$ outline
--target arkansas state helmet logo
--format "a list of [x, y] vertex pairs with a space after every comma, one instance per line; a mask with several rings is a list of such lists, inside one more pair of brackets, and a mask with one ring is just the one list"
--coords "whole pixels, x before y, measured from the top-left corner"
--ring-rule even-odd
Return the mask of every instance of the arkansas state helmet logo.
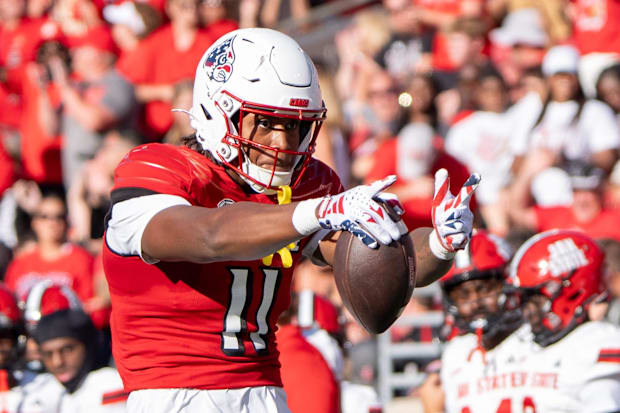
[[236, 36], [234, 36], [216, 45], [208, 55], [204, 64], [210, 79], [219, 82], [226, 82], [230, 77], [232, 73], [235, 56], [232, 46], [234, 40]]

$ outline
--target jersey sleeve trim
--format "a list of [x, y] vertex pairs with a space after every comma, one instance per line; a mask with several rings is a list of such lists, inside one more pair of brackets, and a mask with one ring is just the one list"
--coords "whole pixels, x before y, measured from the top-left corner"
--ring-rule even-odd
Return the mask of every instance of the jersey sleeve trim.
[[620, 363], [620, 348], [609, 348], [605, 349], [601, 349], [598, 356], [597, 362], [599, 362]]
[[116, 390], [118, 391], [113, 391], [105, 393], [102, 396], [102, 405], [106, 405], [115, 403], [124, 402], [128, 399], [129, 394], [130, 393], [123, 390]]
[[136, 187], [126, 187], [114, 189], [111, 193], [111, 200], [113, 205], [119, 202], [125, 201], [134, 198], [150, 195], [159, 194], [158, 192], [144, 188]]
[[113, 204], [111, 211], [105, 236], [105, 241], [109, 249], [118, 255], [125, 256], [139, 256], [145, 262], [149, 264], [153, 264], [158, 262], [158, 260], [148, 259], [143, 256], [141, 248], [141, 240], [144, 230], [154, 215], [170, 207], [179, 205], [192, 206], [189, 202], [181, 196], [165, 194], [154, 194], [133, 198]]

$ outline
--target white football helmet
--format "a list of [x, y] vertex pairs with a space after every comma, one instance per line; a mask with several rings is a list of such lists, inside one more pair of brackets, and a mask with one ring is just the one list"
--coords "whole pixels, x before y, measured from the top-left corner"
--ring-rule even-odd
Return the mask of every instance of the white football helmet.
[[[255, 191], [273, 193], [279, 186], [291, 184], [294, 174], [296, 179], [291, 186], [297, 185], [314, 149], [315, 141], [326, 112], [322, 99], [316, 70], [310, 58], [292, 38], [279, 32], [263, 28], [247, 28], [228, 33], [217, 40], [205, 53], [198, 64], [193, 89], [193, 105], [190, 111], [191, 125], [196, 131], [196, 136], [203, 149], [210, 152], [216, 160], [234, 169]], [[241, 136], [240, 126], [244, 116], [247, 112], [301, 120], [300, 144], [296, 152], [256, 144]], [[250, 162], [246, 153], [250, 146], [272, 151], [276, 161], [271, 169], [262, 168]], [[289, 171], [276, 171], [278, 153], [296, 154], [295, 166]]]

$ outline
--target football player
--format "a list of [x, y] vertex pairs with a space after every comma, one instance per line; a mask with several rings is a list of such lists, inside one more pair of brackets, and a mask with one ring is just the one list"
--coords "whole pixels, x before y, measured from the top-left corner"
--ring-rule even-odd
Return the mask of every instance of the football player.
[[427, 413], [440, 411], [460, 413], [467, 412], [494, 412], [501, 400], [502, 394], [486, 393], [481, 399], [480, 386], [487, 378], [496, 374], [514, 353], [514, 348], [522, 348], [520, 327], [522, 322], [518, 296], [507, 287], [505, 269], [510, 255], [510, 248], [504, 241], [483, 231], [476, 230], [467, 248], [456, 253], [454, 263], [449, 272], [440, 279], [447, 316], [454, 319], [454, 326], [459, 334], [448, 342], [442, 354], [440, 373], [431, 373], [419, 391]]
[[[233, 31], [219, 38], [205, 53], [197, 67], [190, 118], [196, 133], [187, 139], [184, 147], [155, 144], [142, 145], [129, 152], [115, 171], [115, 183], [111, 196], [113, 204], [107, 223], [103, 259], [113, 307], [111, 318], [114, 357], [126, 388], [130, 392], [128, 412], [288, 412], [280, 378], [274, 331], [279, 314], [289, 306], [292, 271], [302, 253], [331, 265], [338, 234], [344, 230], [354, 233], [371, 249], [400, 238], [407, 230], [388, 209], [403, 212], [396, 198], [383, 191], [395, 181], [393, 177], [344, 191], [335, 173], [311, 156], [325, 113], [315, 67], [297, 43], [288, 36], [269, 29], [255, 28]], [[432, 211], [434, 228], [420, 228], [411, 233], [416, 251], [418, 285], [430, 284], [448, 269], [454, 253], [468, 242], [473, 218], [468, 202], [480, 179], [473, 174], [456, 197], [451, 194], [446, 170], [439, 170], [436, 179], [436, 194]]]
[[529, 356], [522, 361], [518, 371], [522, 395], [520, 400], [512, 398], [513, 411], [526, 411], [525, 406], [538, 413], [553, 412], [620, 412], [620, 328], [604, 321], [588, 321], [588, 307], [606, 296], [603, 281], [603, 267], [604, 253], [591, 238], [580, 232], [565, 230], [553, 230], [538, 234], [527, 241], [518, 249], [510, 266], [510, 281], [523, 292], [524, 314], [531, 327], [533, 341], [528, 352]]

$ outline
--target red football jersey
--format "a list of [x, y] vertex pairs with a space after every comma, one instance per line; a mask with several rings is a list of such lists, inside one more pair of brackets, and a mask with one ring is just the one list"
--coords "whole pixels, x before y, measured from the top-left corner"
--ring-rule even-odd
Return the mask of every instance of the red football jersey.
[[[111, 322], [114, 356], [126, 390], [167, 388], [221, 389], [268, 385], [281, 386], [278, 357], [274, 337], [278, 317], [289, 305], [292, 274], [306, 240], [302, 240], [292, 254], [294, 267], [283, 269], [279, 256], [275, 253], [271, 267], [264, 265], [262, 260], [196, 264], [185, 262], [162, 262], [152, 265], [146, 264], [139, 256], [121, 256], [104, 245], [103, 260], [111, 296], [112, 308]], [[212, 162], [206, 157], [188, 148], [159, 144], [147, 144], [132, 150], [117, 167], [112, 199], [117, 202], [134, 197], [156, 193], [181, 196], [195, 206], [215, 208], [242, 201], [277, 204], [275, 197], [262, 194], [247, 194], [232, 180], [223, 167]], [[343, 189], [336, 174], [321, 162], [312, 159], [301, 183], [293, 190], [292, 200], [296, 201], [338, 193]], [[230, 222], [231, 230], [243, 230], [234, 222]]]

